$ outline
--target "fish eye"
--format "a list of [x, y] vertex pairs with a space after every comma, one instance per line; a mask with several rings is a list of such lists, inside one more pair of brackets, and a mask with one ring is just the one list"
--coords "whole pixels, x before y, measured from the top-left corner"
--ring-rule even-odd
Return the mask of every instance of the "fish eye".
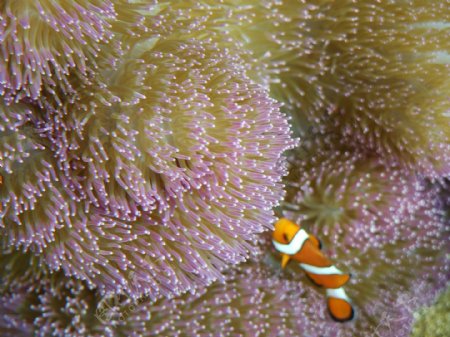
[[283, 233], [283, 237], [286, 242], [289, 242], [289, 239], [286, 233]]

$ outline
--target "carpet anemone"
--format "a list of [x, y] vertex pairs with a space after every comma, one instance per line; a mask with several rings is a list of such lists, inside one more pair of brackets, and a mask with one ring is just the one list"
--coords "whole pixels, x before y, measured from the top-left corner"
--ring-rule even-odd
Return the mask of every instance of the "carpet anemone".
[[[104, 324], [95, 315], [95, 309], [99, 300], [98, 295], [83, 282], [72, 278], [67, 278], [61, 273], [50, 274], [46, 271], [40, 273], [40, 277], [34, 277], [30, 279], [25, 279], [21, 277], [16, 277], [13, 287], [7, 291], [2, 292], [0, 303], [0, 326], [2, 330], [2, 336], [35, 336], [44, 337], [51, 336], [55, 337], [62, 336], [87, 337], [106, 336], [112, 337], [112, 327]], [[30, 262], [30, 257], [19, 252], [14, 252], [9, 255], [10, 266], [16, 271], [23, 269], [18, 262]]]
[[280, 113], [278, 104], [267, 96], [266, 92], [246, 76], [240, 57], [212, 42], [163, 38], [147, 38], [137, 43], [124, 54], [114, 70], [99, 71], [97, 77], [88, 83], [80, 82], [75, 99], [70, 98], [57, 109], [48, 108], [44, 114], [45, 126], [42, 133], [49, 141], [57, 162], [53, 167], [62, 177], [63, 184], [78, 200], [68, 209], [62, 209], [70, 226], [58, 225], [52, 242], [46, 245], [43, 254], [52, 269], [62, 268], [66, 273], [86, 280], [106, 292], [126, 291], [134, 296], [148, 294], [152, 297], [167, 296], [205, 285], [220, 277], [220, 270], [247, 259], [253, 238], [268, 227], [273, 219], [272, 207], [282, 198], [283, 190], [280, 178], [286, 171], [281, 154], [294, 145], [285, 116]]
[[[409, 171], [387, 165], [369, 153], [361, 152], [342, 143], [331, 134], [315, 138], [292, 154], [289, 160], [290, 172], [287, 178], [287, 193], [284, 205], [284, 215], [300, 223], [310, 232], [320, 237], [324, 245], [324, 252], [351, 272], [353, 276], [348, 290], [360, 312], [357, 324], [364, 332], [374, 328], [374, 324], [381, 324], [375, 317], [379, 317], [379, 308], [389, 313], [389, 305], [399, 300], [398, 294], [409, 296], [417, 303], [428, 303], [448, 280], [449, 271], [445, 256], [448, 252], [449, 238], [440, 190], [420, 177], [411, 175]], [[404, 317], [404, 336], [410, 330], [412, 319], [412, 310], [408, 312], [408, 306], [398, 303]], [[428, 288], [427, 292], [416, 290], [417, 287]], [[387, 326], [380, 326], [378, 330], [386, 330]]]
[[408, 288], [395, 286], [391, 289], [381, 286], [371, 300], [361, 302], [358, 298], [361, 293], [353, 280], [346, 288], [348, 295], [353, 299], [357, 315], [355, 320], [346, 324], [334, 322], [327, 312], [324, 290], [316, 287], [297, 268], [289, 268], [281, 273], [278, 257], [269, 252], [257, 259], [243, 264], [240, 269], [228, 272], [225, 283], [216, 283], [193, 294], [188, 293], [170, 300], [162, 299], [156, 302], [150, 302], [144, 299], [137, 301], [125, 298], [116, 298], [100, 305], [97, 309], [115, 325], [117, 336], [209, 336], [219, 329], [221, 336], [273, 336], [277, 335], [294, 336], [333, 336], [338, 332], [339, 336], [364, 337], [370, 335], [384, 337], [406, 337], [410, 334], [414, 311], [424, 304], [429, 303], [436, 294], [433, 283], [420, 275], [419, 280], [412, 279]]
[[88, 336], [125, 336], [129, 337], [158, 336], [209, 336], [219, 329], [221, 336], [270, 336], [274, 335], [331, 336], [337, 332], [342, 336], [363, 337], [369, 334], [384, 337], [405, 337], [409, 335], [413, 312], [433, 298], [436, 294], [429, 277], [420, 276], [410, 281], [411, 288], [380, 286], [372, 300], [362, 303], [358, 298], [358, 285], [353, 281], [347, 285], [347, 291], [354, 301], [357, 312], [356, 321], [345, 324], [333, 322], [327, 314], [323, 290], [314, 286], [298, 269], [289, 267], [281, 273], [278, 258], [270, 247], [271, 243], [267, 240], [258, 247], [265, 252], [254, 259], [243, 264], [239, 270], [229, 270], [226, 274], [226, 282], [217, 282], [207, 287], [169, 299], [161, 299], [155, 302], [148, 298], [133, 299], [123, 295], [99, 296], [98, 292], [89, 289], [84, 282], [66, 277], [59, 273], [51, 275], [45, 273], [31, 285], [25, 281], [12, 293], [2, 294], [0, 324], [6, 333], [11, 332], [19, 336], [27, 336], [32, 332], [38, 336], [57, 336], [68, 334], [79, 337]]
[[[410, 227], [395, 225], [414, 215], [418, 209], [422, 209], [427, 199], [434, 197], [425, 191], [424, 182], [420, 176], [412, 175], [408, 170], [392, 167], [392, 163], [387, 163], [371, 153], [354, 148], [343, 142], [335, 134], [318, 132], [314, 134], [289, 156], [290, 173], [286, 179], [287, 193], [284, 205], [286, 210], [292, 210], [298, 220], [315, 230], [319, 231], [328, 237], [332, 233], [339, 245], [333, 244], [334, 249], [350, 249], [341, 253], [350, 253], [356, 250], [363, 254], [368, 240], [372, 240], [374, 247], [412, 235]], [[350, 225], [352, 230], [348, 231]]]
[[27, 292], [23, 291], [19, 293], [2, 293], [0, 299], [0, 327], [2, 330], [2, 336], [9, 337], [26, 337], [31, 335], [32, 329], [32, 325], [30, 324], [24, 319], [19, 314], [21, 306], [26, 302], [26, 293]]
[[2, 242], [0, 261], [0, 328], [2, 332], [2, 336], [9, 337], [24, 337], [29, 336], [32, 332], [32, 322], [28, 321], [25, 317], [30, 305], [29, 301], [32, 297], [32, 294], [35, 289], [34, 285], [39, 283], [45, 266], [42, 270], [38, 260], [29, 254], [25, 254], [16, 251], [10, 247], [6, 247], [5, 242]]
[[[294, 145], [286, 118], [280, 113], [278, 104], [267, 96], [267, 92], [247, 77], [240, 54], [209, 39], [186, 39], [173, 32], [161, 30], [163, 19], [147, 20], [165, 6], [151, 6], [139, 1], [129, 6], [122, 1], [114, 1], [114, 10], [101, 15], [92, 10], [86, 19], [102, 18], [92, 33], [104, 34], [87, 43], [96, 54], [103, 56], [95, 60], [95, 72], [84, 78], [82, 66], [73, 77], [65, 69], [57, 87], [35, 90], [32, 96], [41, 94], [39, 101], [12, 102], [5, 94], [2, 110], [2, 172], [4, 182], [1, 191], [4, 214], [1, 225], [3, 240], [19, 248], [41, 254], [52, 270], [63, 269], [67, 274], [86, 280], [90, 286], [97, 286], [102, 293], [124, 291], [135, 296], [147, 294], [154, 298], [176, 294], [211, 282], [220, 277], [223, 268], [247, 259], [255, 235], [267, 228], [273, 218], [272, 208], [282, 198], [283, 190], [280, 178], [286, 172], [281, 153]], [[57, 2], [41, 3], [20, 3], [31, 11], [39, 5], [45, 13], [54, 13]], [[52, 19], [51, 34], [70, 31], [57, 17]], [[111, 36], [122, 37], [120, 46], [103, 44], [102, 36]], [[75, 14], [69, 5], [63, 18], [73, 24], [78, 21], [68, 15], [82, 15], [84, 11]], [[6, 13], [20, 4], [8, 3], [3, 6]], [[112, 25], [104, 21], [113, 13], [116, 19]], [[146, 16], [129, 26], [130, 18]], [[49, 41], [60, 41], [64, 41], [53, 36]], [[68, 86], [74, 91], [66, 96]]]
[[[44, 0], [5, 0], [0, 5], [0, 54], [3, 58], [0, 62], [0, 93], [8, 102], [28, 99], [41, 101], [46, 99], [46, 95], [59, 102], [66, 96], [75, 94], [71, 78], [75, 77], [85, 81], [96, 74], [100, 62], [111, 61], [123, 52], [121, 44], [125, 40], [134, 38], [147, 33], [152, 25], [150, 18], [164, 6], [153, 2], [143, 1], [110, 0], [112, 1], [88, 0], [71, 1], [63, 0], [56, 1]], [[101, 52], [106, 45], [110, 46], [106, 55]]]
[[[39, 282], [47, 268], [38, 257], [28, 253], [23, 253], [12, 248], [11, 247], [2, 247], [0, 259], [0, 270], [1, 274], [0, 281], [0, 293], [14, 292], [24, 284]], [[2, 242], [2, 245], [5, 246], [5, 242]]]
[[429, 2], [418, 0], [399, 2], [310, 1], [306, 2], [285, 0], [260, 2], [242, 1], [238, 5], [233, 1], [207, 1], [187, 3], [176, 2], [161, 14], [185, 35], [208, 37], [239, 45], [246, 50], [250, 76], [270, 89], [272, 97], [285, 103], [284, 109], [293, 116], [293, 124], [300, 128], [306, 120], [312, 123], [322, 123], [324, 118], [351, 142], [375, 152], [406, 167], [433, 178], [447, 171], [450, 166], [449, 150], [450, 145], [448, 83], [450, 58], [447, 53], [450, 39], [448, 24], [450, 18], [443, 2]]
[[9, 245], [41, 251], [49, 242], [54, 240], [54, 231], [62, 226], [71, 226], [67, 215], [78, 199], [71, 190], [70, 186], [62, 174], [58, 173], [57, 162], [50, 148], [52, 143], [41, 134], [38, 109], [28, 104], [22, 103], [13, 103], [7, 105], [1, 100], [0, 111], [0, 171], [3, 181], [0, 191], [3, 212], [0, 224], [0, 233]]
[[[327, 18], [330, 25], [320, 33], [316, 30], [323, 25], [314, 25], [314, 15], [305, 23], [307, 32], [315, 27], [313, 47], [320, 47], [319, 51], [307, 52], [308, 46], [299, 38], [291, 39], [298, 45], [293, 51], [302, 50], [304, 58], [292, 57], [293, 63], [286, 66], [288, 77], [297, 76], [302, 79], [280, 81], [292, 90], [294, 99], [294, 116], [303, 115], [311, 121], [319, 122], [324, 118], [349, 141], [373, 151], [390, 160], [434, 178], [448, 171], [450, 159], [448, 155], [450, 143], [448, 91], [450, 87], [447, 79], [449, 74], [448, 57], [436, 57], [449, 49], [449, 27], [438, 22], [448, 22], [449, 18], [443, 2], [408, 1], [399, 3], [379, 3], [375, 1], [336, 3], [317, 6], [316, 11], [320, 18]], [[303, 62], [320, 71], [319, 76], [298, 75], [305, 72], [294, 64]], [[321, 6], [332, 7], [336, 10], [325, 11]], [[280, 40], [291, 36], [290, 34], [280, 35]], [[318, 52], [321, 57], [306, 58], [314, 55]], [[284, 27], [289, 33], [296, 30]], [[291, 13], [304, 13], [293, 9]]]
[[[449, 280], [449, 222], [450, 122], [449, 77], [450, 17], [445, 2], [418, 0], [394, 1], [269, 0], [259, 1], [40, 0], [0, 1], [0, 203], [0, 328], [4, 336], [136, 336], [292, 336], [405, 337], [411, 333], [415, 311], [429, 304]], [[290, 218], [321, 239], [324, 253], [353, 278], [344, 286], [356, 309], [356, 320], [345, 324], [333, 322], [327, 313], [324, 290], [315, 287], [294, 262], [282, 271], [279, 258], [265, 232], [273, 228], [275, 207], [285, 198], [276, 215]], [[291, 124], [304, 141], [296, 150], [288, 121], [282, 110], [292, 117]], [[423, 309], [413, 333], [422, 333], [429, 317]], [[290, 149], [288, 161], [281, 154]]]
[[40, 288], [34, 291], [30, 307], [30, 315], [33, 319], [34, 335], [41, 337], [52, 336], [56, 337], [61, 336], [72, 336], [76, 337], [91, 336], [113, 336], [109, 327], [102, 325], [100, 321], [95, 318], [94, 311], [96, 301], [95, 292], [89, 289], [84, 283], [74, 279], [68, 279], [60, 274], [55, 274], [40, 284]]
[[[52, 274], [44, 273], [36, 280], [26, 280], [17, 283], [14, 292], [4, 293], [0, 305], [0, 327], [6, 331], [10, 329], [16, 333], [22, 330], [22, 335], [53, 336], [69, 335], [78, 337], [87, 336], [178, 336], [191, 335], [206, 336], [219, 327], [223, 336], [239, 334], [250, 336], [261, 334], [275, 334], [280, 331], [290, 335], [295, 334], [300, 326], [312, 328], [306, 320], [299, 321], [298, 317], [315, 316], [319, 319], [324, 319], [324, 313], [319, 313], [321, 294], [314, 290], [310, 292], [302, 290], [297, 278], [288, 275], [287, 279], [280, 278], [279, 268], [274, 265], [273, 257], [266, 255], [266, 260], [246, 263], [241, 271], [232, 271], [227, 273], [227, 283], [216, 283], [209, 288], [201, 288], [197, 293], [183, 295], [170, 300], [162, 299], [154, 303], [147, 298], [135, 300], [123, 295], [100, 296], [97, 292], [89, 289], [84, 282], [66, 277], [60, 273]], [[26, 257], [16, 252], [16, 258], [21, 261]], [[325, 331], [331, 331], [329, 326]], [[270, 318], [270, 324], [266, 321]]]
[[88, 0], [76, 1], [56, 1], [40, 0], [36, 1], [22, 0], [5, 0], [0, 5], [0, 52], [2, 56], [0, 63], [0, 92], [7, 98], [12, 98], [16, 100], [26, 97], [33, 99], [38, 99], [43, 87], [53, 88], [58, 87], [64, 87], [68, 92], [71, 88], [66, 78], [74, 68], [81, 75], [85, 75], [95, 67], [94, 60], [99, 47], [99, 43], [109, 41], [112, 35], [109, 31], [108, 19], [114, 18], [115, 14], [113, 5], [111, 1]]
[[117, 304], [117, 312], [128, 313], [125, 317], [124, 325], [117, 330], [118, 336], [171, 336], [209, 336], [220, 330], [220, 336], [288, 336], [299, 335], [303, 336], [302, 331], [316, 331], [316, 333], [331, 333], [333, 325], [327, 327], [323, 325], [314, 330], [313, 325], [320, 319], [326, 320], [326, 313], [321, 311], [321, 303], [323, 299], [320, 293], [314, 290], [306, 292], [298, 281], [294, 279], [286, 280], [280, 274], [278, 268], [269, 267], [263, 262], [250, 262], [244, 264], [240, 271], [228, 273], [226, 283], [215, 283], [206, 289], [202, 289], [194, 294], [186, 294], [170, 301], [162, 300], [151, 304], [147, 302], [137, 303], [126, 301]]

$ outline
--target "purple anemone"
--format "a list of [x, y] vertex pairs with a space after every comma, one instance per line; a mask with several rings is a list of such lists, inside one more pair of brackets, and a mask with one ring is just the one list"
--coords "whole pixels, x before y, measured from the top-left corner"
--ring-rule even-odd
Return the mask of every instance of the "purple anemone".
[[[36, 177], [23, 182], [20, 169], [4, 172], [5, 189], [10, 195], [5, 199], [4, 239], [22, 249], [29, 249], [42, 255], [51, 268], [85, 280], [101, 292], [115, 293], [123, 290], [135, 296], [147, 294], [154, 298], [173, 295], [208, 284], [221, 277], [222, 270], [249, 257], [256, 235], [268, 228], [274, 219], [272, 209], [283, 197], [281, 177], [286, 171], [282, 153], [294, 145], [286, 118], [279, 110], [279, 105], [267, 96], [267, 92], [248, 78], [238, 55], [213, 43], [192, 40], [182, 41], [169, 37], [143, 39], [134, 43], [112, 68], [99, 69], [98, 75], [89, 82], [76, 82], [77, 95], [56, 106], [49, 105], [27, 114], [14, 114], [14, 119], [29, 115], [29, 123], [18, 124], [16, 130], [24, 133], [26, 124], [32, 126], [23, 139], [35, 147], [39, 145], [45, 159], [38, 158], [34, 170], [27, 170], [25, 174]], [[26, 226], [21, 226], [21, 204], [14, 200], [28, 194], [36, 196], [32, 207], [27, 208]], [[27, 156], [32, 160], [39, 154], [35, 151]], [[25, 104], [14, 109], [32, 109]]]

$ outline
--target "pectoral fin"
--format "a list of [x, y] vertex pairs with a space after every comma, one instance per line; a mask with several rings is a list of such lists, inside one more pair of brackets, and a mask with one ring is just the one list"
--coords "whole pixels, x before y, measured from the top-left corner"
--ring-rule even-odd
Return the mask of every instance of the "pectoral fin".
[[288, 263], [290, 259], [290, 255], [284, 254], [282, 254], [282, 258], [281, 265], [283, 269], [284, 269], [287, 264]]

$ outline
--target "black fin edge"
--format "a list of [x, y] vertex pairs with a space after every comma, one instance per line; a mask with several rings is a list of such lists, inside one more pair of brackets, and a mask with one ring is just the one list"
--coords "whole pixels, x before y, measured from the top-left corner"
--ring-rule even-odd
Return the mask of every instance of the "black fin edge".
[[341, 319], [336, 318], [328, 308], [328, 311], [331, 317], [335, 322], [344, 323], [350, 321], [354, 318], [355, 314], [353, 307], [352, 305], [351, 308], [351, 314], [349, 318]]

